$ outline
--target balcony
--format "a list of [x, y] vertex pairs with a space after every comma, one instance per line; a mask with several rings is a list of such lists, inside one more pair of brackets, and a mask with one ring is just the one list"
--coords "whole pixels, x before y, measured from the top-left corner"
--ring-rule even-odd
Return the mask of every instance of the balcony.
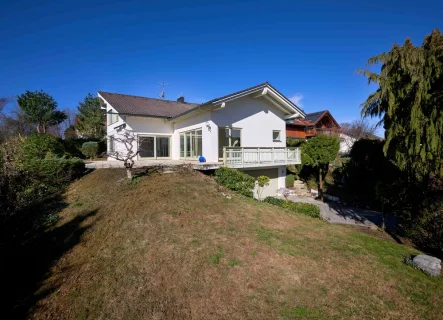
[[322, 134], [329, 135], [338, 134], [340, 133], [340, 129], [338, 128], [317, 128], [307, 127], [309, 128], [305, 128], [305, 133], [306, 137], [311, 137], [316, 136]]
[[277, 148], [267, 147], [262, 147], [258, 148], [254, 147], [223, 147], [223, 165], [227, 167], [236, 168], [270, 167], [281, 165], [288, 165], [301, 164], [301, 154], [299, 148], [287, 148], [283, 147]]

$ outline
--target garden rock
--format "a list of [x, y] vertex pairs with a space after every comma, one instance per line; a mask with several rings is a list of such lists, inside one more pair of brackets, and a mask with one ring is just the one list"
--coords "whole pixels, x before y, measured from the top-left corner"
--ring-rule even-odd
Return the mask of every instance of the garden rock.
[[441, 260], [437, 258], [427, 255], [416, 255], [412, 260], [413, 265], [426, 273], [431, 276], [439, 276], [441, 271]]

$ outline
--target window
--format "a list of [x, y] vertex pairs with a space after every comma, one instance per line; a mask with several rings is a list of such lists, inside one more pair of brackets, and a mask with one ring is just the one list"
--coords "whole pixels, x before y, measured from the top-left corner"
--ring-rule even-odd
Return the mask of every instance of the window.
[[180, 134], [180, 157], [183, 158], [197, 159], [198, 157], [202, 156], [202, 129], [199, 128], [194, 130], [185, 132]]
[[114, 111], [110, 110], [108, 113], [108, 125], [110, 125], [117, 122], [118, 120], [119, 122], [119, 118], [118, 114], [112, 112]]
[[281, 131], [279, 130], [273, 130], [273, 141], [276, 142], [280, 142], [281, 140]]
[[108, 152], [113, 153], [111, 152], [115, 152], [115, 141], [113, 136], [110, 136], [108, 142]]
[[229, 128], [219, 128], [219, 157], [223, 157], [223, 147], [240, 147], [241, 145], [241, 129]]
[[144, 158], [170, 158], [170, 136], [138, 136], [138, 145], [139, 157]]

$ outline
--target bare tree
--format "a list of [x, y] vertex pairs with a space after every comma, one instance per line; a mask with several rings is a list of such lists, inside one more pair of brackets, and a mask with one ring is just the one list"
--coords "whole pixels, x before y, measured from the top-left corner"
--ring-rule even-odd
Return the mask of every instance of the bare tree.
[[108, 151], [107, 155], [119, 161], [123, 161], [126, 169], [128, 179], [132, 179], [132, 170], [135, 162], [134, 160], [137, 156], [139, 152], [138, 147], [136, 152], [134, 149], [137, 145], [137, 136], [131, 131], [125, 129], [120, 132], [109, 138], [112, 141], [109, 143], [113, 144], [113, 150]]
[[62, 138], [67, 138], [64, 135], [67, 129], [71, 128], [74, 130], [75, 123], [77, 115], [74, 109], [66, 108], [62, 111], [66, 114], [67, 118], [62, 122], [53, 127], [54, 130], [57, 135]]
[[341, 125], [343, 133], [355, 139], [355, 140], [359, 140], [364, 138], [368, 139], [366, 138], [372, 139], [376, 137], [375, 134], [377, 128], [376, 125], [373, 125], [369, 123], [366, 119], [357, 119], [359, 120], [355, 120], [350, 123], [342, 123]]

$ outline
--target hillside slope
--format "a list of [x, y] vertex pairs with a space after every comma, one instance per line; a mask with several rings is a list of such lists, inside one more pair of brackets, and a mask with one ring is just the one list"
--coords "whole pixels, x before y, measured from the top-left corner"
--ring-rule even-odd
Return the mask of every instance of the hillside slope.
[[76, 245], [59, 259], [36, 294], [42, 296], [30, 318], [39, 319], [308, 319], [315, 318], [380, 319], [433, 319], [442, 318], [443, 292], [443, 278], [432, 279], [402, 263], [403, 257], [417, 252], [413, 249], [365, 234], [349, 227], [328, 224], [322, 221], [284, 211], [280, 208], [230, 193], [232, 199], [225, 198], [212, 180], [199, 174], [187, 173], [144, 176], [132, 185], [116, 183], [126, 173], [116, 169], [103, 169], [93, 172], [71, 185], [65, 196], [69, 206], [62, 211], [58, 229], [78, 218], [83, 232]]

